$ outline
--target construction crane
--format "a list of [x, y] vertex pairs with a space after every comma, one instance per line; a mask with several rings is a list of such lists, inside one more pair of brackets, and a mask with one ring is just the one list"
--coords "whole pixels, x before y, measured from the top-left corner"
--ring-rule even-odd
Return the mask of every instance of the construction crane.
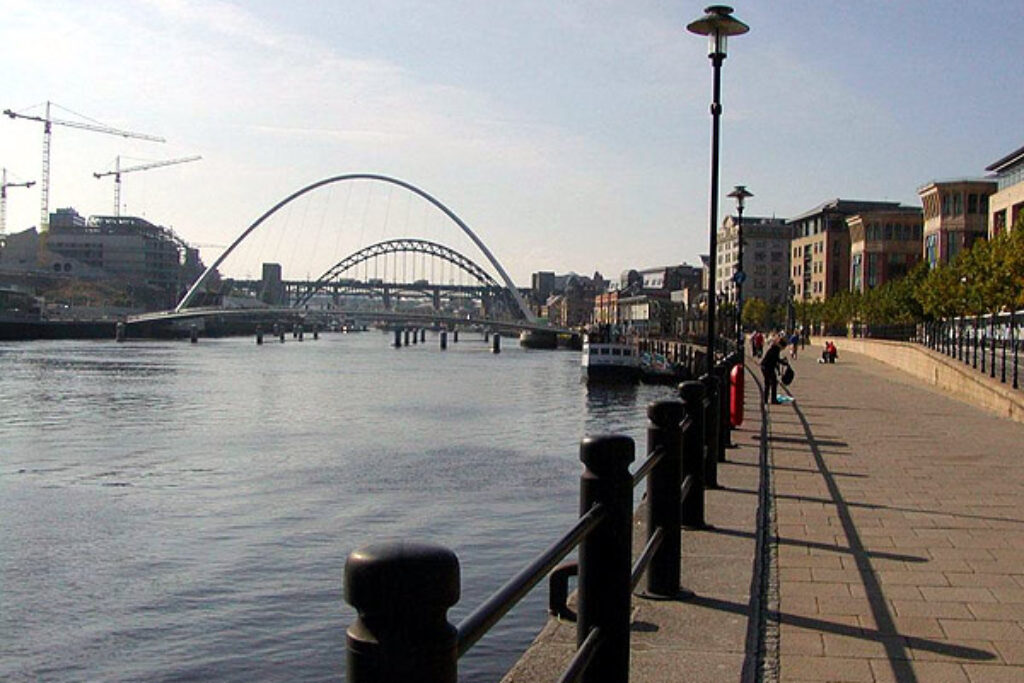
[[16, 183], [7, 181], [7, 169], [3, 167], [0, 182], [0, 238], [6, 234], [6, 213], [7, 191], [8, 187], [32, 187], [36, 181], [31, 181]]
[[114, 199], [114, 216], [120, 216], [121, 198], [121, 175], [125, 173], [153, 169], [161, 167], [185, 163], [200, 160], [202, 156], [192, 156], [174, 159], [165, 160], [123, 168], [120, 166], [121, 159], [120, 155], [116, 157], [114, 170], [105, 172], [93, 172], [94, 177], [98, 179], [108, 176], [113, 175], [115, 180]]
[[8, 108], [2, 112], [13, 120], [19, 118], [44, 123], [41, 182], [41, 208], [40, 231], [47, 231], [49, 223], [49, 199], [51, 132], [53, 124], [95, 132], [159, 142], [165, 142], [165, 138], [122, 130], [98, 123], [86, 123], [52, 118], [50, 114], [51, 102], [47, 101], [45, 105], [45, 116], [41, 117], [16, 113]]

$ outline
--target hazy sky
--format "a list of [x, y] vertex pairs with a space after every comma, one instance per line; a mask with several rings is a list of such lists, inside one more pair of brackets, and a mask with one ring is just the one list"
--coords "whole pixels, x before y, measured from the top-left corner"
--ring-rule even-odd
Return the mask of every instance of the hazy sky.
[[[92, 178], [123, 154], [123, 164], [201, 154], [203, 161], [123, 176], [124, 211], [174, 228], [186, 241], [226, 245], [265, 210], [290, 193], [321, 178], [346, 173], [379, 173], [403, 179], [436, 196], [472, 227], [521, 285], [537, 270], [617, 273], [627, 268], [696, 260], [707, 251], [711, 72], [704, 39], [684, 30], [705, 5], [677, 1], [369, 1], [0, 0], [0, 107], [38, 115], [47, 100], [111, 126], [164, 136], [163, 146], [54, 126], [50, 208], [73, 206], [84, 215], [112, 213], [113, 180]], [[984, 176], [984, 167], [1024, 144], [1024, 9], [1019, 0], [858, 0], [854, 2], [768, 0], [733, 4], [751, 31], [732, 40], [723, 72], [722, 191], [744, 183], [754, 194], [746, 215], [793, 216], [834, 197], [895, 200], [919, 205], [915, 189], [933, 179]], [[14, 181], [40, 179], [42, 125], [3, 117], [0, 121], [0, 162]], [[8, 191], [8, 233], [38, 224], [39, 187]], [[55, 108], [54, 117], [82, 120]], [[203, 248], [208, 264], [218, 250]], [[727, 198], [719, 212], [735, 210]]]

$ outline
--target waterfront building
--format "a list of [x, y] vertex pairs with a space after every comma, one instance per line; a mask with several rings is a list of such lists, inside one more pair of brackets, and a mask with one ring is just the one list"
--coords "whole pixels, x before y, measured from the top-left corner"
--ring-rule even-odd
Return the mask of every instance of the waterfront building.
[[851, 263], [850, 281], [851, 290], [862, 293], [904, 276], [922, 259], [923, 229], [923, 214], [921, 209], [914, 207], [899, 207], [891, 210], [867, 212], [856, 214], [846, 219], [850, 237]]
[[576, 327], [584, 325], [590, 322], [593, 314], [595, 297], [600, 289], [604, 284], [596, 273], [595, 279], [573, 273], [564, 277], [564, 284], [558, 282], [558, 278], [555, 278], [559, 291], [550, 295], [541, 310], [541, 317], [545, 317], [549, 322], [564, 327]]
[[[744, 301], [754, 298], [777, 304], [785, 302], [789, 280], [790, 246], [792, 235], [792, 228], [784, 219], [763, 217], [744, 217], [742, 227], [743, 244], [742, 269], [747, 276], [742, 289]], [[718, 234], [718, 252], [716, 266], [716, 292], [722, 294], [727, 301], [736, 302], [737, 287], [733, 278], [739, 264], [739, 242], [740, 232], [736, 217], [729, 215], [724, 218]]]
[[0, 266], [5, 271], [24, 277], [43, 276], [115, 282], [130, 286], [134, 300], [145, 307], [157, 309], [172, 307], [183, 292], [204, 270], [198, 249], [189, 246], [170, 229], [152, 224], [142, 218], [123, 216], [94, 216], [86, 219], [69, 207], [51, 213], [48, 232], [41, 234], [32, 229], [10, 236], [0, 257]]
[[994, 173], [997, 190], [989, 199], [989, 211], [987, 233], [990, 239], [1006, 231], [1012, 230], [1024, 209], [1024, 146], [988, 166], [986, 170]]
[[986, 239], [988, 235], [990, 197], [995, 193], [997, 186], [995, 181], [983, 179], [957, 179], [930, 182], [917, 190], [922, 202], [924, 222], [923, 257], [931, 269], [939, 264], [948, 263], [960, 253], [969, 249], [979, 239]]
[[[674, 319], [681, 300], [689, 298], [690, 293], [700, 289], [703, 273], [700, 267], [682, 263], [638, 270], [632, 269], [623, 272], [618, 280], [612, 283], [607, 291], [597, 293], [593, 299], [592, 322], [596, 324], [611, 324], [645, 335], [658, 336], [672, 333], [675, 328]], [[676, 296], [676, 292], [687, 292], [685, 297]]]
[[555, 273], [550, 271], [540, 271], [532, 274], [531, 279], [531, 290], [533, 301], [537, 304], [543, 304], [551, 295], [555, 289]]
[[792, 297], [805, 300], [821, 300], [850, 289], [850, 237], [846, 219], [855, 214], [876, 211], [896, 210], [900, 205], [896, 202], [847, 200], [837, 198], [826, 202], [788, 221], [792, 231], [790, 276]]

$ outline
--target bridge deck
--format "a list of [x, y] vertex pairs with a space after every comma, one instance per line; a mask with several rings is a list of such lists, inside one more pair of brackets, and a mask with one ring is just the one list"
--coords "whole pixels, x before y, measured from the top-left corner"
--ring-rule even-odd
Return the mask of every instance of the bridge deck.
[[[683, 534], [683, 585], [698, 594], [690, 602], [658, 602], [635, 598], [631, 681], [736, 681], [750, 661], [751, 586], [759, 583], [753, 569], [758, 528], [759, 449], [765, 427], [767, 478], [774, 515], [764, 523], [774, 555], [766, 563], [765, 626], [769, 681], [1024, 681], [1024, 426], [950, 398], [891, 367], [841, 348], [837, 365], [816, 364], [816, 350], [808, 347], [795, 363], [794, 403], [771, 406], [764, 423], [757, 412], [756, 384], [747, 382], [747, 422], [732, 435], [738, 445], [718, 471], [722, 489], [708, 493], [708, 530]], [[554, 667], [567, 661], [575, 639], [575, 625], [550, 623], [535, 647], [506, 678], [508, 682], [549, 680]]]

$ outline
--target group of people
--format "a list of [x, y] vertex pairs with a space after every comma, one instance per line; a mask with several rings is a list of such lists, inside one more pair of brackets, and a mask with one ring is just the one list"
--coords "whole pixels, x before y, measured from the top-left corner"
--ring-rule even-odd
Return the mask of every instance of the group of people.
[[[790, 357], [795, 360], [802, 338], [798, 331], [789, 336], [782, 332], [772, 335], [765, 351], [765, 336], [756, 330], [750, 337], [752, 356], [762, 359], [760, 363], [764, 382], [764, 404], [774, 404], [781, 403], [778, 399], [778, 385], [781, 377], [782, 383], [788, 385], [793, 376], [793, 371], [783, 353], [788, 345], [790, 349]], [[835, 343], [828, 339], [825, 343], [819, 363], [835, 363], [838, 355]]]

